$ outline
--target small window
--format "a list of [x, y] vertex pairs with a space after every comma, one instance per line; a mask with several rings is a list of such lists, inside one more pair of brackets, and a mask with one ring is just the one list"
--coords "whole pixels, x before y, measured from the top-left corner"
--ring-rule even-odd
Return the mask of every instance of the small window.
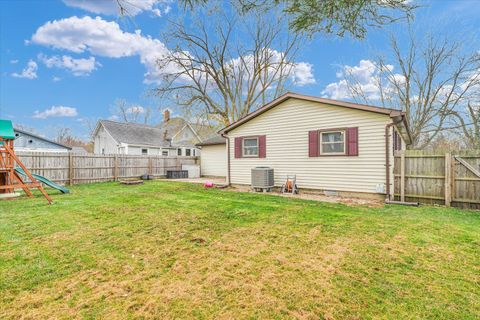
[[193, 149], [193, 156], [196, 156], [196, 151], [197, 150]]
[[148, 153], [148, 149], [143, 149], [141, 150], [142, 154], [143, 155], [147, 155]]
[[101, 150], [102, 155], [106, 154], [105, 153], [105, 149], [103, 147]]
[[177, 154], [178, 156], [182, 156], [182, 149], [180, 148], [178, 149], [177, 150]]
[[247, 138], [243, 139], [243, 149], [242, 147], [243, 153], [243, 157], [258, 157], [258, 138]]
[[187, 156], [191, 156], [191, 149], [187, 149], [189, 148], [185, 149], [186, 155]]
[[167, 150], [163, 150], [162, 152], [162, 156], [168, 156], [168, 151]]
[[19, 137], [20, 136], [19, 133], [15, 133], [15, 137]]
[[28, 143], [33, 143], [33, 140], [28, 140]]
[[320, 146], [321, 154], [345, 154], [345, 131], [341, 130], [342, 131], [329, 131], [321, 132], [320, 139]]

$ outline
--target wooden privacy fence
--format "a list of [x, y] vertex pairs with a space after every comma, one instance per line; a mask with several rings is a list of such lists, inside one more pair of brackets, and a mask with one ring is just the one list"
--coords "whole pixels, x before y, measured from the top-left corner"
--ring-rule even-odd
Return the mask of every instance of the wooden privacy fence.
[[165, 176], [167, 170], [180, 170], [183, 164], [198, 164], [198, 157], [158, 156], [109, 155], [82, 154], [78, 154], [62, 152], [52, 152], [48, 153], [38, 152], [16, 152], [26, 167], [33, 173], [41, 175], [59, 184], [67, 184], [71, 185], [75, 184], [111, 181], [116, 181], [120, 179], [138, 177], [146, 173], [158, 177]]
[[414, 150], [396, 152], [394, 162], [394, 185], [395, 199], [402, 201], [416, 201], [424, 203], [437, 204], [467, 208], [480, 209], [480, 151], [463, 151], [447, 153], [442, 154], [433, 152]]

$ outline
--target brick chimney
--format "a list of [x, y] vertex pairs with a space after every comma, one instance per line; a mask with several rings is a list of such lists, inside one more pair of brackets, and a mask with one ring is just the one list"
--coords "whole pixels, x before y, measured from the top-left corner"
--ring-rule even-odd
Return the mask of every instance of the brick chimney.
[[164, 121], [164, 122], [168, 122], [170, 119], [170, 111], [169, 109], [165, 109], [163, 113]]

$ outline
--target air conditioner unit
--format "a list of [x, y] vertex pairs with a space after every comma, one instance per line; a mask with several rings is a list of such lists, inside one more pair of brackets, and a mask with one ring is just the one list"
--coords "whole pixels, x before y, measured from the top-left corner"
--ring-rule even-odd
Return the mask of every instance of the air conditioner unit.
[[264, 191], [270, 191], [274, 186], [274, 169], [267, 167], [257, 167], [251, 169], [251, 185], [253, 190], [261, 189]]

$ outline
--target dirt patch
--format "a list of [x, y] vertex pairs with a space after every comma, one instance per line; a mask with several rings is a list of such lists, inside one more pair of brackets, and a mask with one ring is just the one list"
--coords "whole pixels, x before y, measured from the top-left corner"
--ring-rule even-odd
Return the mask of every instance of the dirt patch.
[[[374, 199], [356, 198], [352, 197], [330, 196], [323, 194], [319, 192], [309, 191], [304, 191], [300, 190], [300, 193], [295, 195], [289, 194], [284, 194], [279, 191], [274, 190], [265, 194], [291, 198], [308, 200], [324, 202], [335, 203], [340, 203], [351, 206], [383, 207], [384, 203], [381, 201]], [[226, 190], [238, 192], [247, 192], [256, 193], [248, 186], [241, 186], [237, 185], [227, 188]]]

